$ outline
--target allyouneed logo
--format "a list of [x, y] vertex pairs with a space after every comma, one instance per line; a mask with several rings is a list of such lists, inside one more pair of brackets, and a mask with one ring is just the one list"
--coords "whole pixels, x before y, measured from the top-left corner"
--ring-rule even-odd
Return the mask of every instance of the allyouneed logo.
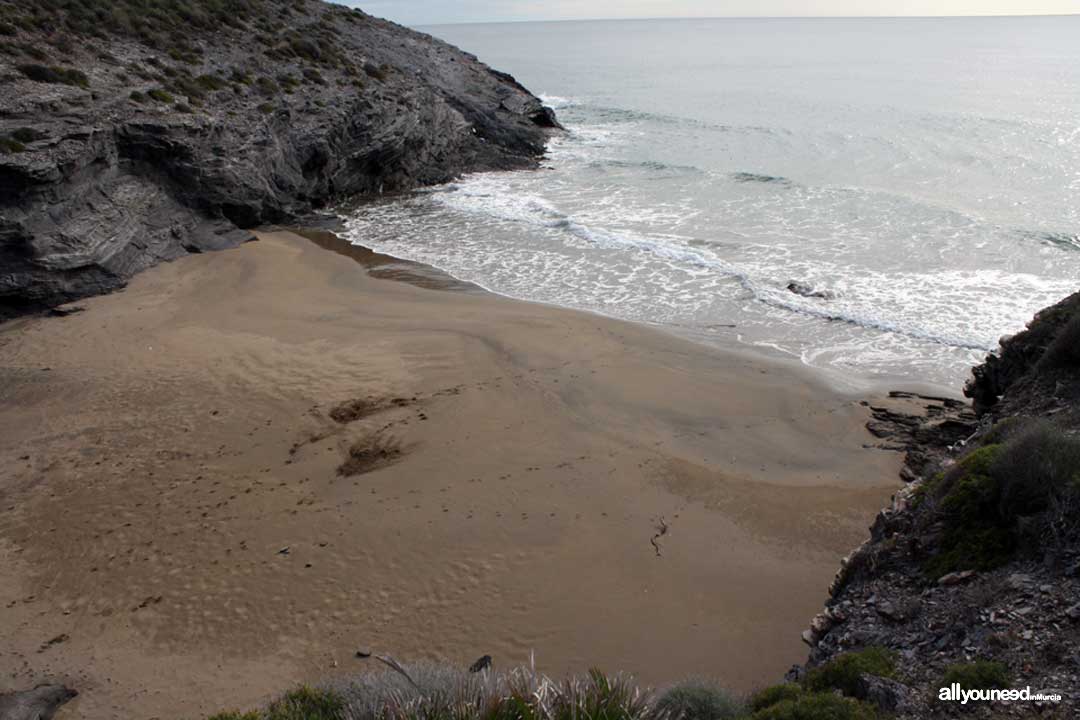
[[961, 688], [960, 683], [954, 683], [948, 687], [940, 688], [938, 698], [942, 701], [957, 701], [964, 705], [971, 701], [1031, 701], [1040, 702], [1047, 701], [1056, 703], [1061, 701], [1061, 695], [1056, 693], [1033, 692], [1029, 686], [1022, 689], [977, 689], [969, 690]]

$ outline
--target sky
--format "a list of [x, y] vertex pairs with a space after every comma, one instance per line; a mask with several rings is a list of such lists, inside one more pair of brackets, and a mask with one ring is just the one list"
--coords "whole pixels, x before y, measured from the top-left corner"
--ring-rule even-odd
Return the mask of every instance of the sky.
[[1076, 14], [1080, 13], [1080, 0], [337, 0], [375, 15], [411, 26], [449, 23], [616, 18], [763, 16], [842, 16]]

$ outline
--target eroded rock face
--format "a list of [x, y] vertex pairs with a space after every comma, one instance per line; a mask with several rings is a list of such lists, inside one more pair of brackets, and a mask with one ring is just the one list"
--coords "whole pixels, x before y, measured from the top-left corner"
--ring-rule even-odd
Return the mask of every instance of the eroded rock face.
[[[550, 133], [558, 125], [553, 113], [510, 76], [493, 70], [474, 57], [436, 39], [350, 9], [313, 1], [250, 0], [250, 16], [187, 35], [182, 53], [167, 45], [168, 34], [142, 37], [98, 23], [104, 38], [77, 34], [62, 12], [46, 23], [13, 25], [7, 52], [0, 59], [0, 319], [116, 288], [141, 269], [185, 254], [233, 246], [251, 237], [241, 229], [288, 220], [346, 198], [395, 191], [449, 180], [463, 172], [534, 167]], [[33, 63], [82, 70], [86, 83], [35, 82], [21, 68]], [[38, 0], [10, 4], [15, 17]], [[39, 61], [18, 48], [35, 48]]]

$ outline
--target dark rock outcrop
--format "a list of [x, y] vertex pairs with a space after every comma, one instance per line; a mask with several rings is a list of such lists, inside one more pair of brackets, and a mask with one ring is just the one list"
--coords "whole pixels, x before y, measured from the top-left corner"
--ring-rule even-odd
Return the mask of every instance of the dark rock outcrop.
[[[1065, 335], [1069, 326], [1077, 327], [1080, 314], [1080, 291], [1039, 312], [1023, 332], [1000, 340], [1000, 351], [987, 357], [984, 363], [974, 368], [971, 378], [964, 388], [965, 395], [972, 399], [977, 410], [984, 413], [993, 411], [998, 414], [1028, 410], [1050, 409], [1038, 406], [1053, 404], [1053, 396], [1060, 390], [1059, 381], [1071, 385], [1078, 374], [1068, 367], [1060, 367], [1046, 358], [1047, 352], [1057, 344], [1071, 343], [1073, 353], [1080, 353], [1080, 337]], [[1004, 400], [1005, 408], [994, 408]]]
[[41, 685], [31, 690], [4, 694], [0, 694], [0, 720], [51, 720], [58, 708], [78, 695], [76, 691], [61, 685]]
[[[187, 254], [235, 246], [251, 237], [243, 228], [283, 222], [350, 197], [395, 191], [449, 180], [462, 172], [533, 167], [542, 154], [548, 133], [559, 126], [552, 112], [517, 82], [446, 43], [354, 10], [313, 0], [196, 0], [150, 16], [129, 10], [127, 1], [88, 0], [80, 5], [32, 0], [0, 0], [3, 37], [0, 58], [0, 319], [117, 288], [143, 268]], [[84, 5], [93, 15], [73, 14]]]

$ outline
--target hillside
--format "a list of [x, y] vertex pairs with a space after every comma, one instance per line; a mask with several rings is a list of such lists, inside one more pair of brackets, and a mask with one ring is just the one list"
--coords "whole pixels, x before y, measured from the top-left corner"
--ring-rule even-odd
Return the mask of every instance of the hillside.
[[465, 171], [534, 167], [556, 118], [516, 81], [442, 41], [351, 9], [314, 0], [3, 0], [0, 11], [0, 319], [115, 289], [143, 268], [190, 253], [233, 246], [250, 238], [244, 228], [289, 220], [342, 199], [446, 181]]

